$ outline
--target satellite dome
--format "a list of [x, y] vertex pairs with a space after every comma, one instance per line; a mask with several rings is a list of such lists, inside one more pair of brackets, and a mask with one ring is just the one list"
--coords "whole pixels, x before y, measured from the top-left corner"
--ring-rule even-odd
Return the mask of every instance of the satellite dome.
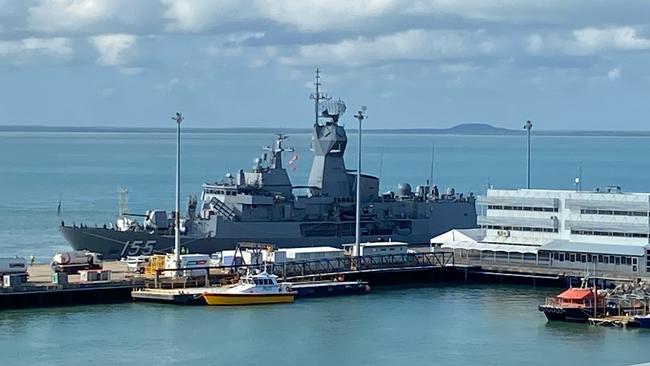
[[411, 195], [412, 189], [409, 183], [399, 183], [397, 186], [397, 194], [400, 196], [407, 196]]

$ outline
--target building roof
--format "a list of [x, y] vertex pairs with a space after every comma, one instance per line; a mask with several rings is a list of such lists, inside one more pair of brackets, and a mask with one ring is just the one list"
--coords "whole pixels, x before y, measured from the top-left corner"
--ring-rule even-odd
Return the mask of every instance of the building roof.
[[462, 241], [460, 242], [453, 242], [444, 244], [440, 247], [444, 248], [453, 249], [477, 250], [482, 251], [505, 252], [511, 253], [534, 254], [538, 252], [539, 247], [535, 246], [517, 245], [510, 245], [498, 244], [486, 243], [472, 242]]
[[343, 249], [326, 246], [317, 246], [315, 247], [290, 248], [283, 248], [276, 250], [278, 251], [282, 251], [288, 253], [311, 253], [334, 252], [339, 252], [343, 251]]
[[649, 244], [615, 244], [595, 243], [577, 242], [566, 240], [553, 240], [541, 246], [538, 250], [547, 251], [562, 251], [569, 252], [588, 253], [612, 255], [639, 256], [644, 256], [646, 248]]
[[442, 244], [459, 241], [466, 241], [477, 242], [482, 240], [485, 236], [485, 229], [477, 228], [472, 229], [454, 229], [439, 235], [430, 239], [430, 244]]
[[[360, 243], [361, 248], [362, 247], [378, 247], [397, 246], [408, 246], [408, 243], [396, 241], [391, 241], [389, 242], [374, 242]], [[341, 246], [347, 247], [356, 245], [354, 243], [350, 243], [348, 244], [344, 244]]]
[[589, 297], [594, 296], [592, 290], [587, 288], [569, 288], [556, 297], [565, 300], [583, 300]]

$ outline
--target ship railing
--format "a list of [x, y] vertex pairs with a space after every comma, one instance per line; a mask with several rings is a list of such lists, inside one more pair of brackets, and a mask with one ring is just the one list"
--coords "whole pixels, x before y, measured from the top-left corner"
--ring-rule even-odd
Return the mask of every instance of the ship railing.
[[[309, 260], [287, 261], [280, 263], [268, 263], [242, 264], [171, 269], [159, 268], [155, 270], [154, 286], [157, 287], [174, 272], [184, 273], [188, 271], [195, 273], [203, 270], [204, 274], [196, 277], [200, 277], [202, 283], [209, 286], [211, 270], [220, 274], [241, 275], [250, 270], [260, 270], [264, 269], [284, 279], [291, 277], [322, 276], [337, 276], [360, 271], [374, 271], [404, 269], [439, 268], [454, 266], [454, 253], [444, 252], [436, 253], [426, 252], [421, 253], [384, 254], [355, 257], [349, 256]], [[188, 281], [183, 281], [182, 287]]]

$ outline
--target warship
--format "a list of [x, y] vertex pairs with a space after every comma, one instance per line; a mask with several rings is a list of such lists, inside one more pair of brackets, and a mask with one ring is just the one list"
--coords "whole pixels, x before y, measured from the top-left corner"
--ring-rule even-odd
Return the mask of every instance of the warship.
[[[314, 155], [307, 186], [293, 186], [283, 162], [283, 153], [293, 150], [284, 146], [287, 136], [279, 134], [272, 147], [266, 147], [260, 158], [256, 158], [252, 171], [240, 170], [216, 182], [203, 184], [200, 200], [193, 196], [189, 198], [186, 215], [180, 218], [181, 250], [187, 253], [208, 253], [235, 248], [238, 243], [262, 243], [284, 248], [314, 246], [338, 246], [355, 241], [356, 170], [348, 170], [343, 159], [348, 139], [345, 130], [339, 122], [346, 109], [345, 102], [333, 99], [320, 91], [320, 76], [317, 69], [315, 79], [315, 92], [310, 95], [314, 102], [315, 117], [312, 132], [312, 148]], [[360, 238], [362, 242], [395, 240], [416, 244], [428, 244], [431, 237], [453, 229], [477, 227], [474, 194], [462, 195], [449, 188], [443, 194], [431, 181], [412, 189], [409, 184], [399, 183], [395, 191], [379, 192], [379, 181], [377, 177], [362, 173], [360, 181]], [[87, 250], [103, 254], [105, 258], [115, 259], [124, 257], [169, 252], [174, 249], [174, 225], [177, 213], [163, 210], [151, 210], [142, 215], [134, 215], [120, 210], [116, 222], [101, 227], [61, 223], [58, 229], [75, 250]]]

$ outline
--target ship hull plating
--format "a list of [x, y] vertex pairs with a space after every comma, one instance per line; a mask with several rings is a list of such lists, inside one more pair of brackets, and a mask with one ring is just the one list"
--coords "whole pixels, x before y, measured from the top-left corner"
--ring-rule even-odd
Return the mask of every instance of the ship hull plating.
[[[354, 235], [304, 236], [300, 228], [304, 222], [227, 222], [223, 221], [220, 225], [215, 235], [210, 237], [197, 237], [181, 236], [181, 246], [187, 253], [212, 253], [223, 250], [234, 249], [238, 243], [249, 242], [273, 245], [277, 248], [283, 248], [317, 246], [338, 246], [355, 241]], [[171, 252], [174, 246], [174, 236], [140, 231], [122, 231], [84, 226], [62, 226], [58, 229], [75, 250], [86, 250], [101, 253], [108, 259], [116, 259], [131, 256]], [[471, 228], [476, 226], [475, 208], [472, 202], [456, 203], [450, 204], [439, 204], [431, 218], [407, 220], [411, 222], [411, 229], [409, 233], [395, 233], [384, 235], [361, 235], [361, 241], [391, 240], [407, 242], [411, 244], [428, 244], [431, 237], [455, 228]], [[342, 224], [335, 222], [313, 222], [313, 224]]]

